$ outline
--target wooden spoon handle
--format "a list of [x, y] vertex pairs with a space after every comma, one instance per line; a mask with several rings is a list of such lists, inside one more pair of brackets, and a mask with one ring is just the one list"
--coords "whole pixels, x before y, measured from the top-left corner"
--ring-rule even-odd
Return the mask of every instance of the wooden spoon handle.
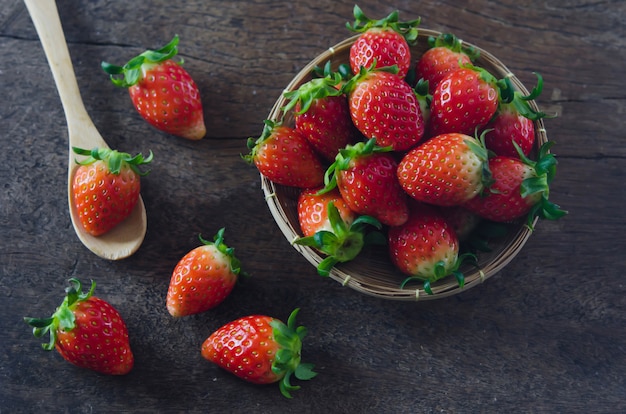
[[54, 0], [24, 0], [39, 37], [49, 64], [61, 101], [65, 114], [70, 136], [70, 146], [86, 146], [90, 148], [94, 146], [107, 146], [100, 136], [100, 142], [94, 142], [94, 134], [89, 133], [91, 128], [95, 129], [82, 101], [69, 52], [57, 8]]

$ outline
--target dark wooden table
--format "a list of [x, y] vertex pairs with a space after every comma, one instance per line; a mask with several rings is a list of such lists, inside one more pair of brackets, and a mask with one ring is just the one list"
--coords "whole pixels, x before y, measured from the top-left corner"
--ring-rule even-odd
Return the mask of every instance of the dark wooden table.
[[[578, 0], [495, 0], [419, 2], [403, 0], [390, 5], [364, 0], [358, 4], [372, 17], [383, 17], [396, 8], [405, 20], [422, 16], [422, 27], [451, 32], [496, 54], [525, 84], [534, 84], [533, 70], [543, 73], [546, 87], [538, 102], [543, 110], [560, 114], [545, 123], [560, 163], [550, 198], [571, 212], [559, 222], [541, 222], [523, 251], [503, 270], [484, 284], [453, 297], [436, 301], [396, 302], [363, 295], [322, 277], [290, 245], [275, 224], [263, 198], [257, 171], [241, 160], [247, 137], [260, 135], [263, 121], [286, 84], [311, 58], [350, 35], [344, 24], [352, 19], [353, 3], [257, 1], [58, 1], [58, 5], [85, 106], [110, 146], [134, 152], [155, 152], [155, 161], [141, 191], [148, 208], [149, 229], [141, 249], [129, 259], [111, 262], [99, 258], [84, 248], [71, 227], [66, 198], [67, 131], [63, 111], [40, 43], [24, 5], [12, 0], [0, 0], [0, 77], [2, 81], [0, 175], [0, 316], [0, 413], [219, 412], [297, 413], [424, 412], [624, 412], [626, 408], [626, 268], [625, 241], [626, 99], [623, 66], [626, 61], [625, 1], [586, 2]], [[212, 330], [237, 317], [260, 312], [285, 319], [294, 307], [301, 307], [299, 321], [310, 329], [303, 355], [320, 373], [287, 401], [274, 386], [251, 386], [201, 359], [199, 346]], [[127, 322], [136, 359], [135, 369], [126, 377], [108, 377], [70, 366], [57, 354], [44, 352], [21, 317], [48, 315], [59, 304], [68, 277], [97, 280], [98, 294], [116, 306]], [[176, 32], [181, 38], [180, 53], [200, 87], [208, 129], [205, 140], [192, 142], [161, 134], [147, 125], [131, 107], [127, 92], [113, 87], [98, 65], [103, 60], [120, 63], [147, 48], [165, 44]], [[217, 308], [204, 314], [175, 320], [165, 310], [165, 296], [174, 263], [197, 244], [197, 234], [211, 235], [225, 225], [227, 239], [252, 277]]]

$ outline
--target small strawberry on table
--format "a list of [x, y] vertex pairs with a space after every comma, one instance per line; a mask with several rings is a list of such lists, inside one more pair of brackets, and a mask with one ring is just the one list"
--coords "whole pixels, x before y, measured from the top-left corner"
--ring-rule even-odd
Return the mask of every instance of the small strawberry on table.
[[200, 241], [204, 244], [187, 253], [177, 264], [173, 272], [167, 294], [166, 305], [169, 313], [175, 317], [180, 317], [204, 312], [222, 303], [233, 289], [241, 272], [240, 263], [234, 254], [234, 249], [224, 244], [224, 227], [216, 233], [213, 243], [200, 237]]
[[286, 398], [291, 398], [291, 392], [300, 388], [291, 384], [291, 377], [295, 376], [298, 380], [310, 380], [318, 374], [313, 371], [313, 365], [301, 362], [302, 339], [307, 335], [307, 329], [302, 326], [296, 326], [296, 317], [300, 308], [296, 308], [289, 316], [287, 324], [276, 318], [264, 315], [252, 315], [243, 317], [226, 324], [211, 334], [202, 344], [201, 353], [204, 358], [244, 380], [256, 384], [267, 384], [279, 382], [280, 391]]
[[179, 37], [175, 36], [168, 44], [157, 50], [148, 50], [135, 57], [123, 66], [118, 66], [105, 62], [101, 64], [103, 70], [110, 75], [111, 80], [116, 86], [127, 88], [134, 107], [145, 120], [157, 129], [173, 135], [192, 140], [198, 140], [204, 137], [206, 133], [203, 110], [199, 89], [190, 74], [178, 63], [173, 60], [178, 52]]
[[32, 326], [34, 336], [39, 338], [49, 333], [50, 341], [42, 345], [45, 350], [56, 349], [63, 358], [74, 365], [110, 375], [126, 375], [134, 366], [134, 357], [130, 347], [128, 333], [126, 325], [118, 311], [107, 302], [93, 295], [96, 284], [92, 280], [90, 289], [87, 293], [82, 292], [82, 284], [78, 279], [72, 278], [69, 286], [66, 290], [66, 297], [50, 318], [24, 318], [25, 322]]

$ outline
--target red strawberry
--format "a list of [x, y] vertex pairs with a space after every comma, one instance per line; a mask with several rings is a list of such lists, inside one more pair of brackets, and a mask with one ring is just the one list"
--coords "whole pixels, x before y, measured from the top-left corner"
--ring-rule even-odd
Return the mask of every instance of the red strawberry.
[[497, 111], [499, 99], [499, 88], [496, 79], [484, 69], [474, 67], [459, 69], [452, 72], [442, 79], [432, 94], [432, 101], [430, 109], [430, 132], [432, 136], [453, 132], [474, 135], [477, 129], [483, 128]]
[[333, 161], [339, 150], [354, 142], [356, 137], [356, 130], [351, 120], [346, 96], [338, 88], [341, 82], [341, 77], [338, 73], [321, 78], [317, 78], [303, 84], [298, 89], [284, 94], [291, 101], [282, 109], [286, 112], [295, 109], [295, 128], [302, 132], [313, 147], [325, 160]]
[[96, 283], [92, 281], [90, 290], [86, 293], [82, 292], [81, 282], [73, 277], [70, 281], [70, 287], [66, 288], [66, 296], [63, 302], [50, 318], [23, 318], [32, 327], [34, 336], [40, 338], [49, 332], [50, 338], [49, 343], [43, 344], [43, 348], [49, 351], [55, 348], [64, 359], [77, 366], [90, 369], [104, 374], [115, 375], [126, 375], [134, 366], [134, 357], [131, 351], [127, 328], [122, 318], [117, 310], [107, 302], [93, 295]]
[[480, 223], [482, 218], [476, 214], [468, 210], [462, 206], [451, 206], [449, 207], [440, 207], [439, 210], [443, 217], [453, 229], [459, 241], [463, 242], [467, 240], [471, 234], [477, 227]]
[[418, 32], [417, 27], [420, 23], [420, 19], [407, 22], [398, 22], [398, 11], [393, 12], [385, 18], [380, 20], [373, 20], [367, 17], [356, 4], [354, 10], [355, 23], [346, 25], [348, 29], [355, 32], [362, 33], [350, 48], [350, 65], [354, 74], [358, 74], [362, 67], [370, 68], [374, 63], [378, 68], [396, 65], [398, 69], [398, 74], [402, 79], [406, 76], [411, 64], [410, 46], [416, 42]]
[[301, 387], [291, 385], [290, 379], [292, 375], [301, 380], [308, 380], [314, 377], [313, 365], [301, 363], [301, 353], [302, 341], [308, 331], [302, 326], [296, 327], [295, 320], [299, 309], [295, 309], [291, 314], [286, 325], [281, 321], [272, 317], [263, 315], [252, 315], [235, 320], [223, 326], [211, 334], [202, 345], [201, 352], [203, 357], [224, 369], [245, 380], [256, 384], [266, 384], [279, 382], [281, 392], [286, 398], [291, 398], [291, 392]]
[[108, 232], [130, 215], [139, 199], [140, 187], [140, 176], [147, 174], [138, 169], [139, 165], [149, 163], [152, 159], [152, 153], [146, 158], [139, 154], [132, 158], [129, 154], [106, 148], [97, 148], [90, 151], [74, 147], [73, 152], [90, 157], [78, 163], [81, 165], [75, 170], [72, 186], [72, 201], [84, 229], [95, 237]]
[[352, 210], [359, 214], [372, 216], [384, 224], [391, 225], [400, 225], [408, 219], [408, 208], [406, 195], [401, 188], [396, 175], [397, 163], [392, 154], [388, 152], [390, 148], [377, 147], [375, 139], [370, 139], [367, 143], [363, 142], [348, 146], [338, 154], [336, 160], [327, 171], [325, 179], [325, 190], [327, 191], [337, 186], [344, 200]]
[[512, 104], [501, 104], [498, 113], [486, 126], [485, 143], [486, 147], [498, 155], [513, 157], [518, 155], [513, 142], [517, 144], [525, 155], [529, 155], [533, 147], [535, 140], [535, 133], [534, 122], [530, 119], [523, 116], [518, 112]]
[[317, 187], [310, 189], [303, 189], [298, 198], [297, 208], [300, 227], [305, 237], [311, 236], [320, 231], [332, 231], [332, 227], [330, 222], [327, 208], [328, 204], [332, 202], [340, 215], [341, 220], [349, 227], [356, 218], [357, 214], [351, 210], [347, 204], [342, 198], [337, 188], [327, 192], [319, 194], [323, 187]]
[[422, 79], [428, 82], [429, 88], [429, 92], [432, 94], [437, 86], [443, 78], [451, 72], [460, 68], [465, 65], [470, 65], [473, 59], [477, 58], [479, 53], [476, 49], [468, 47], [464, 47], [461, 41], [454, 35], [447, 32], [436, 37], [429, 37], [428, 41], [430, 47], [419, 59], [416, 65], [416, 79]]
[[543, 85], [543, 79], [540, 74], [536, 73], [539, 82], [529, 95], [522, 95], [519, 91], [515, 90], [509, 78], [505, 79], [507, 87], [501, 90], [502, 99], [496, 115], [488, 124], [485, 129], [486, 130], [485, 141], [486, 147], [497, 154], [512, 157], [518, 157], [518, 153], [513, 143], [514, 142], [519, 146], [525, 156], [529, 156], [535, 141], [535, 134], [534, 121], [549, 116], [544, 113], [534, 109], [529, 102], [540, 95]]
[[478, 140], [465, 134], [449, 133], [434, 137], [406, 153], [398, 165], [397, 174], [400, 185], [408, 195], [419, 201], [441, 206], [459, 205], [477, 195], [490, 180], [490, 174], [488, 169], [487, 152], [482, 143]]
[[366, 234], [368, 227], [372, 226], [380, 230], [381, 226], [380, 222], [372, 217], [366, 216], [357, 216], [348, 206], [336, 188], [328, 192], [319, 193], [320, 188], [304, 190], [300, 195], [298, 201], [298, 211], [300, 226], [305, 236], [294, 240], [295, 244], [310, 246], [319, 250], [328, 256], [317, 266], [319, 275], [328, 276], [330, 270], [335, 264], [352, 260], [358, 255], [366, 244], [380, 243], [381, 233], [376, 236], [372, 233]]
[[489, 165], [494, 183], [481, 194], [466, 202], [464, 206], [475, 213], [487, 219], [498, 222], [510, 221], [526, 215], [528, 227], [532, 229], [535, 217], [555, 220], [568, 213], [560, 209], [559, 206], [549, 201], [549, 186], [555, 174], [557, 161], [553, 154], [548, 153], [553, 142], [548, 142], [540, 149], [537, 161], [533, 161], [524, 156], [520, 149], [519, 158], [499, 156], [490, 159]]
[[414, 206], [408, 219], [403, 225], [391, 227], [388, 234], [390, 258], [393, 264], [402, 272], [410, 276], [402, 285], [403, 286], [411, 280], [419, 280], [424, 282], [424, 290], [432, 295], [431, 283], [450, 275], [455, 275], [462, 288], [465, 277], [458, 271], [461, 261], [459, 257], [459, 243], [456, 235], [452, 228], [437, 210], [429, 206], [423, 204]]
[[324, 169], [321, 161], [307, 140], [299, 130], [267, 120], [262, 134], [258, 139], [248, 138], [248, 147], [251, 152], [243, 157], [250, 163], [254, 163], [258, 170], [271, 181], [278, 184], [302, 188], [316, 187], [323, 183], [324, 175]]
[[375, 138], [379, 146], [390, 146], [396, 151], [404, 151], [416, 145], [422, 138], [424, 134], [424, 121], [419, 103], [414, 90], [402, 79], [398, 75], [385, 71], [365, 68], [344, 85], [344, 90], [348, 95], [351, 116], [354, 123], [361, 133], [368, 139]]
[[198, 140], [204, 137], [206, 133], [202, 104], [198, 87], [188, 72], [171, 59], [177, 54], [178, 36], [175, 36], [171, 42], [160, 49], [155, 51], [149, 50], [132, 59], [125, 66], [116, 66], [103, 61], [101, 65], [104, 71], [109, 74], [113, 83], [117, 86], [128, 88], [132, 102], [139, 114], [149, 123], [158, 129], [167, 133], [192, 140]]
[[178, 317], [201, 313], [217, 306], [231, 293], [240, 273], [240, 262], [234, 255], [234, 249], [227, 246], [223, 241], [224, 227], [218, 231], [212, 242], [199, 238], [203, 244], [187, 253], [178, 263], [173, 272], [167, 294], [167, 309], [172, 316]]

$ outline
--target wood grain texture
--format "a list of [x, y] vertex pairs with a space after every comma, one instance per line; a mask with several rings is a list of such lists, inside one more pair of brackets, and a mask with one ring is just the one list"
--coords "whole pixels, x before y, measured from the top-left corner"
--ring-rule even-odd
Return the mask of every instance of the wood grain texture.
[[[85, 106], [110, 146], [133, 152], [155, 152], [151, 174], [144, 179], [142, 192], [148, 211], [148, 231], [144, 244], [133, 257], [119, 262], [105, 261], [88, 252], [74, 235], [67, 210], [66, 185], [67, 132], [61, 105], [32, 23], [22, 2], [0, 0], [0, 78], [2, 82], [0, 174], [0, 344], [0, 413], [219, 412], [289, 413], [426, 412], [626, 412], [626, 302], [624, 241], [626, 190], [625, 107], [623, 64], [626, 59], [626, 3], [617, 0], [592, 3], [580, 0], [505, 1], [358, 2], [368, 16], [381, 17], [396, 9], [405, 20], [421, 16], [424, 28], [451, 32], [496, 54], [525, 84], [533, 84], [536, 70], [546, 79], [540, 107], [559, 114], [545, 123], [560, 163], [550, 198], [571, 212], [559, 222], [542, 222], [521, 252], [501, 273], [463, 294], [438, 301], [403, 303], [367, 297], [322, 277], [291, 247], [272, 219], [262, 195], [258, 172], [241, 159], [247, 137], [260, 135], [263, 121], [286, 84], [311, 58], [350, 35], [344, 24], [351, 19], [353, 3], [319, 2], [243, 1], [57, 1]], [[73, 368], [56, 354], [43, 352], [21, 317], [48, 315], [59, 305], [68, 277], [93, 278], [98, 282], [98, 294], [118, 308], [128, 325], [137, 365], [127, 377], [112, 378]], [[202, 360], [199, 345], [214, 329], [239, 316], [260, 312], [285, 319], [294, 307], [301, 307], [300, 322], [309, 328], [302, 358], [315, 364], [319, 375], [286, 401], [274, 386], [252, 386]], [[176, 33], [181, 36], [180, 55], [201, 88], [209, 136], [191, 143], [153, 130], [131, 108], [127, 92], [113, 86], [98, 65], [103, 60], [121, 64], [147, 47], [159, 47]], [[208, 238], [225, 225], [227, 239], [252, 277], [219, 307], [205, 314], [174, 320], [164, 306], [171, 270], [183, 255], [198, 244], [198, 233]]]

